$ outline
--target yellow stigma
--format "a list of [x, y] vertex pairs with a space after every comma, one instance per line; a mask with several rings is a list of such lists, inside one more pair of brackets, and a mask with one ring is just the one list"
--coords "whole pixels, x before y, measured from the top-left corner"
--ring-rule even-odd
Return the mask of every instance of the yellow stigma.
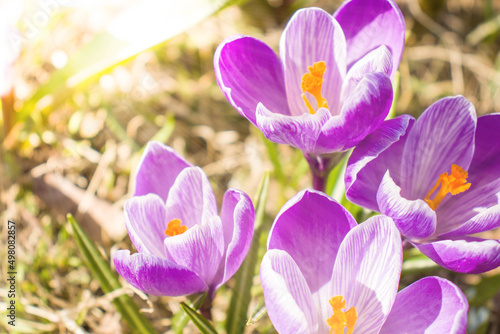
[[333, 315], [326, 320], [331, 329], [329, 334], [344, 334], [344, 329], [347, 328], [347, 334], [352, 334], [354, 329], [355, 324], [357, 320], [357, 313], [355, 308], [353, 307], [346, 311], [341, 310], [346, 308], [346, 302], [342, 296], [333, 296], [329, 301], [333, 311]]
[[[446, 173], [441, 174], [433, 188], [429, 192], [425, 198], [425, 202], [432, 208], [430, 209], [436, 210], [437, 207], [445, 197], [449, 193], [456, 195], [465, 191], [470, 188], [471, 184], [467, 182], [468, 173], [458, 165], [452, 164], [450, 174]], [[431, 201], [430, 196], [435, 192], [438, 187], [441, 187], [437, 193]]]
[[312, 106], [305, 93], [306, 92], [310, 93], [316, 100], [318, 108], [328, 108], [326, 99], [322, 97], [321, 92], [322, 85], [324, 72], [326, 71], [326, 63], [323, 61], [319, 61], [308, 67], [309, 73], [305, 73], [302, 77], [301, 86], [302, 93], [301, 96], [305, 103], [308, 110], [311, 114], [315, 114], [316, 110]]
[[187, 226], [183, 225], [181, 225], [181, 220], [176, 218], [171, 220], [168, 223], [167, 229], [165, 231], [165, 235], [170, 236], [174, 236], [179, 235], [187, 231]]

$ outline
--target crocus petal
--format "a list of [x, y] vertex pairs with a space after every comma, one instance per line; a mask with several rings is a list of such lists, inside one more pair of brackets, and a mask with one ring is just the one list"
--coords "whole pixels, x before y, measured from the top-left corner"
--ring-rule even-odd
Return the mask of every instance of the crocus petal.
[[492, 229], [498, 227], [500, 217], [498, 215], [498, 204], [500, 201], [500, 179], [487, 183], [479, 182], [475, 184], [471, 183], [471, 187], [466, 191], [456, 196], [458, 198], [450, 198], [439, 207], [437, 211], [439, 223], [437, 233], [442, 234], [447, 234], [452, 230], [454, 231], [453, 235], [458, 235], [458, 231], [468, 232], [462, 234], [473, 234]]
[[430, 236], [436, 231], [436, 213], [422, 200], [408, 200], [400, 196], [401, 188], [395, 184], [388, 170], [382, 180], [377, 193], [377, 201], [381, 213], [392, 218], [397, 227], [403, 235], [409, 238], [425, 238]]
[[139, 196], [131, 198], [126, 201], [124, 207], [125, 223], [130, 238], [138, 251], [153, 254], [160, 257], [165, 257], [163, 242], [165, 238], [165, 231], [167, 227], [165, 205], [162, 199], [157, 194], [150, 194], [143, 196]]
[[138, 167], [136, 179], [136, 187], [134, 196], [140, 196], [152, 193], [159, 195], [165, 202], [169, 191], [176, 179], [178, 175], [183, 169], [192, 166], [186, 161], [171, 148], [161, 143], [152, 141], [147, 144]]
[[403, 115], [396, 118], [385, 121], [381, 126], [369, 135], [360, 143], [356, 146], [351, 155], [348, 162], [345, 173], [346, 195], [348, 199], [352, 202], [375, 211], [379, 211], [376, 196], [381, 181], [386, 171], [389, 170], [395, 183], [400, 183], [400, 161], [406, 140], [407, 134], [410, 130], [415, 120], [410, 115]]
[[370, 52], [353, 65], [353, 67], [348, 72], [342, 88], [342, 101], [346, 99], [354, 90], [363, 78], [365, 74], [372, 72], [382, 72], [390, 76], [392, 72], [392, 55], [385, 45], [383, 45]]
[[465, 235], [478, 233], [491, 230], [500, 227], [500, 204], [489, 208], [481, 212], [462, 224], [457, 228], [449, 232], [442, 234], [441, 237], [456, 236], [461, 236]]
[[383, 216], [376, 216], [355, 227], [348, 233], [340, 247], [332, 274], [332, 283], [330, 296], [325, 296], [325, 305], [331, 296], [342, 296], [346, 299], [346, 308], [355, 307], [357, 314], [357, 321], [354, 328], [355, 332], [365, 334], [378, 333], [390, 311], [395, 300], [398, 287], [402, 263], [402, 245], [399, 232], [390, 218]]
[[353, 147], [382, 124], [390, 109], [392, 101], [392, 88], [390, 80], [388, 76], [380, 71], [375, 73], [369, 73], [361, 80], [356, 89], [343, 104], [341, 114], [332, 117], [323, 127], [320, 135], [318, 139], [317, 146], [328, 151], [342, 151]]
[[419, 250], [438, 264], [446, 269], [458, 272], [475, 274], [488, 271], [500, 266], [500, 241], [484, 239], [473, 237], [461, 237], [435, 241], [424, 244], [413, 243]]
[[300, 192], [287, 202], [277, 216], [270, 232], [268, 243], [268, 249], [280, 249], [288, 253], [297, 264], [303, 274], [312, 293], [329, 281], [339, 246], [350, 229], [357, 225], [352, 215], [333, 199], [323, 193], [312, 190], [305, 190]]
[[425, 198], [436, 182], [441, 174], [450, 171], [452, 164], [458, 165], [468, 171], [474, 150], [474, 135], [476, 127], [476, 113], [472, 104], [462, 96], [444, 98], [431, 105], [416, 121], [408, 137], [402, 159], [402, 195], [408, 199]]
[[276, 330], [282, 334], [311, 334], [316, 333], [316, 329], [318, 325], [310, 290], [299, 268], [290, 255], [283, 250], [272, 249], [267, 251], [263, 258], [260, 271], [261, 283], [263, 288], [265, 301], [267, 312]]
[[240, 114], [244, 116], [256, 125], [255, 113], [257, 104], [261, 102], [274, 112], [282, 114], [290, 114], [286, 102], [286, 97], [282, 65], [274, 51], [264, 43], [252, 37], [237, 35], [228, 38], [219, 45], [214, 56], [214, 62], [216, 78], [221, 89], [232, 106], [236, 108]]
[[245, 257], [250, 247], [252, 241], [255, 213], [253, 205], [249, 197], [244, 193], [238, 190], [229, 189], [224, 196], [221, 212], [221, 217], [224, 235], [224, 242], [226, 251], [220, 278], [218, 282], [219, 286], [223, 284], [237, 271]]
[[500, 143], [500, 114], [490, 114], [478, 118], [477, 127], [475, 137], [475, 148], [474, 155], [469, 170], [469, 176], [468, 181], [472, 186], [466, 191], [445, 202], [438, 208], [438, 212], [440, 219], [451, 224], [455, 224], [464, 222], [478, 213], [500, 202], [500, 145], [495, 145], [491, 143]]
[[317, 139], [320, 134], [322, 126], [327, 122], [330, 117], [328, 110], [324, 108], [320, 109], [314, 114], [305, 114], [298, 116], [289, 116], [277, 114], [270, 111], [263, 105], [260, 102], [257, 107], [257, 126], [269, 140], [278, 143], [291, 145], [305, 152], [312, 153], [323, 153], [321, 152], [316, 152], [316, 143]]
[[210, 220], [212, 216], [217, 216], [217, 209], [216, 200], [209, 182], [203, 171], [198, 167], [191, 167], [185, 169], [180, 173], [171, 189], [166, 204], [167, 210], [167, 222], [173, 219], [180, 219], [183, 224], [190, 228], [198, 224], [202, 224]]
[[117, 272], [129, 283], [140, 290], [148, 294], [160, 296], [164, 295], [175, 296], [187, 295], [209, 290], [207, 286], [195, 273], [188, 269], [165, 259], [151, 254], [143, 253], [136, 253], [131, 256], [129, 250], [119, 250], [114, 254], [113, 259]]
[[500, 145], [493, 145], [491, 144], [500, 142], [500, 133], [498, 130], [500, 127], [500, 113], [481, 116], [477, 119], [477, 127], [475, 137], [475, 149], [474, 156], [469, 169], [470, 177], [471, 182], [478, 183], [486, 183], [491, 182], [500, 178], [500, 168], [497, 167], [500, 165]]
[[343, 3], [334, 14], [334, 16], [341, 26], [344, 32], [347, 43], [347, 65], [349, 69], [360, 59], [369, 52], [375, 49], [381, 45], [384, 45], [392, 52], [393, 66], [391, 77], [392, 79], [397, 69], [400, 61], [404, 46], [405, 38], [405, 23], [403, 15], [397, 5], [391, 0], [373, 0], [369, 1], [359, 0], [350, 0]]
[[194, 272], [211, 288], [215, 287], [214, 279], [220, 264], [224, 251], [224, 245], [222, 224], [219, 217], [215, 216], [205, 224], [196, 225], [181, 234], [172, 237], [166, 238], [164, 242], [167, 256], [170, 260], [182, 266], [190, 269]]
[[323, 77], [322, 95], [327, 99], [329, 108], [333, 115], [337, 113], [342, 83], [346, 73], [346, 66], [345, 62], [346, 52], [345, 38], [339, 24], [330, 14], [319, 8], [307, 8], [296, 11], [283, 32], [280, 42], [280, 56], [284, 64], [285, 84], [288, 103], [292, 115], [300, 115], [308, 111], [301, 96], [302, 92], [300, 87], [303, 75], [308, 72], [308, 66], [312, 66], [315, 62], [324, 61], [327, 68]]
[[466, 334], [468, 303], [466, 297], [460, 289], [448, 280], [438, 277], [426, 277], [412, 284], [399, 292], [390, 314], [380, 332], [382, 334], [417, 333], [440, 334], [444, 333], [455, 334]]

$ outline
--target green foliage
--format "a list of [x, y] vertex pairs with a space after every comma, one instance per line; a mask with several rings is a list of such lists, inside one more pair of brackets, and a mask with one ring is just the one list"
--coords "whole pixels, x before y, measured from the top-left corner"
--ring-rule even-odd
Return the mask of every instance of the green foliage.
[[[182, 334], [186, 326], [190, 319], [187, 313], [182, 309], [174, 315], [171, 319], [172, 325], [171, 323], [172, 330], [174, 334]], [[195, 295], [188, 297], [188, 303], [184, 303], [192, 309], [196, 310], [200, 308], [206, 297], [206, 293], [200, 293], [202, 294]]]
[[197, 312], [192, 308], [185, 303], [181, 302], [180, 306], [187, 315], [200, 331], [204, 334], [217, 334], [217, 332], [213, 326], [211, 325], [209, 321], [205, 319], [202, 315]]
[[484, 305], [496, 295], [500, 289], [500, 274], [496, 274], [488, 277], [483, 277], [480, 282], [476, 285], [471, 287], [467, 292], [469, 300], [469, 304], [472, 306], [477, 306]]
[[[109, 293], [122, 287], [117, 278], [117, 276], [111, 269], [108, 263], [103, 257], [92, 240], [85, 233], [71, 214], [67, 214], [67, 219], [72, 228], [75, 240], [92, 274], [99, 282], [103, 291]], [[127, 322], [134, 332], [144, 334], [155, 334], [157, 332], [144, 315], [140, 312], [138, 307], [130, 296], [126, 295], [121, 295], [113, 300], [113, 303], [122, 316]]]
[[236, 282], [233, 293], [227, 313], [226, 330], [228, 334], [239, 334], [243, 333], [248, 317], [248, 307], [250, 299], [250, 290], [252, 286], [253, 279], [256, 269], [258, 256], [259, 242], [262, 231], [264, 216], [269, 186], [270, 174], [266, 172], [261, 181], [257, 195], [253, 202], [256, 203], [256, 213], [253, 238], [251, 246], [246, 258], [237, 273], [235, 278]]

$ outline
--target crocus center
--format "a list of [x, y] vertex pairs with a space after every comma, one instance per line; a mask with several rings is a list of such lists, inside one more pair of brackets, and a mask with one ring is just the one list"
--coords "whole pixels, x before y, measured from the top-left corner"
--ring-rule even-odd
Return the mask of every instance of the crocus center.
[[[470, 188], [471, 184], [467, 182], [468, 173], [458, 165], [452, 164], [451, 169], [451, 173], [444, 173], [440, 175], [435, 185], [429, 192], [425, 198], [425, 202], [432, 208], [430, 209], [436, 210], [437, 207], [449, 192], [452, 195], [456, 195], [465, 191]], [[439, 189], [433, 199], [429, 199], [432, 195], [439, 187]]]
[[352, 334], [354, 329], [355, 324], [357, 320], [357, 315], [356, 308], [352, 307], [346, 311], [342, 310], [346, 308], [346, 302], [342, 296], [333, 296], [329, 301], [333, 311], [333, 315], [327, 319], [327, 322], [330, 327], [330, 334], [344, 334], [344, 329], [347, 328], [347, 334]]
[[171, 220], [168, 223], [167, 229], [165, 231], [165, 235], [170, 236], [174, 236], [179, 235], [187, 231], [187, 226], [183, 225], [181, 225], [181, 220], [176, 218]]
[[323, 82], [323, 76], [326, 69], [326, 64], [323, 60], [318, 62], [315, 62], [312, 66], [308, 66], [308, 73], [306, 73], [302, 76], [301, 87], [302, 92], [301, 96], [305, 103], [308, 110], [311, 114], [315, 114], [316, 110], [312, 106], [305, 93], [306, 92], [310, 93], [316, 100], [318, 108], [328, 108], [327, 104], [327, 100], [321, 95], [321, 90]]

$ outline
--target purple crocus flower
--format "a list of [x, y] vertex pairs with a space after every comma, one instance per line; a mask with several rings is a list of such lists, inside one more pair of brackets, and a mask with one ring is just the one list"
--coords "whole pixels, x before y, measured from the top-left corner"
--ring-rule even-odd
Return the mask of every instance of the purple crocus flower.
[[332, 15], [318, 8], [308, 8], [297, 11], [290, 20], [282, 35], [280, 42], [280, 60], [269, 46], [254, 38], [240, 35], [229, 37], [218, 47], [214, 57], [214, 63], [217, 82], [228, 100], [240, 113], [261, 130], [268, 139], [277, 143], [289, 144], [303, 151], [317, 175], [330, 171], [325, 155], [352, 148], [381, 124], [388, 114], [392, 100], [392, 90], [391, 81], [398, 67], [404, 45], [405, 27], [404, 19], [397, 5], [391, 0], [351, 0], [346, 2]]
[[405, 240], [415, 246], [423, 253], [440, 265], [450, 270], [467, 273], [480, 273], [500, 266], [500, 241], [479, 238], [470, 235], [500, 227], [500, 114], [487, 115], [477, 118], [473, 105], [462, 96], [443, 98], [432, 105], [416, 120], [406, 115], [387, 121], [354, 149], [346, 170], [346, 196], [353, 202], [392, 217]]
[[331, 198], [320, 192], [308, 190], [299, 193], [282, 208], [273, 225], [268, 242], [268, 250], [263, 259], [260, 274], [268, 315], [279, 334], [307, 334], [402, 333], [466, 333], [468, 303], [463, 293], [453, 283], [438, 277], [428, 277], [420, 280], [397, 293], [402, 263], [402, 245], [400, 235], [391, 218], [384, 216], [374, 216], [358, 226], [350, 213]]
[[130, 237], [138, 252], [131, 255], [129, 250], [119, 250], [114, 255], [114, 263], [118, 272], [124, 279], [135, 287], [149, 294], [174, 296], [185, 295], [207, 291], [210, 296], [236, 272], [243, 260], [250, 246], [253, 233], [254, 215], [253, 204], [246, 194], [238, 190], [230, 189], [225, 193], [220, 214], [218, 216], [216, 200], [207, 177], [199, 167], [193, 167], [169, 147], [157, 142], [149, 142], [146, 148], [139, 166], [134, 197], [126, 201], [124, 209], [126, 226]]

